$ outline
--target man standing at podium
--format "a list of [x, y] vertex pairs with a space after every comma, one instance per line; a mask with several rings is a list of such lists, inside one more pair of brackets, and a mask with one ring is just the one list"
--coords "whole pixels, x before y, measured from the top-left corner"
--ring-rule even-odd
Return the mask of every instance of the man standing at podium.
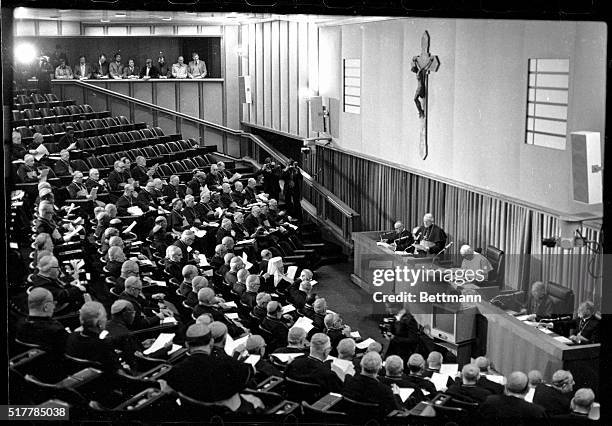
[[423, 225], [418, 227], [414, 231], [414, 238], [417, 244], [415, 246], [415, 250], [421, 252], [428, 254], [438, 254], [445, 246], [447, 237], [443, 229], [434, 224], [434, 216], [430, 213], [426, 213], [423, 218]]
[[404, 251], [408, 247], [409, 247], [413, 244], [414, 240], [410, 232], [406, 230], [404, 225], [401, 221], [397, 221], [394, 225], [395, 232], [391, 234], [387, 240], [387, 244], [395, 244], [395, 251]]

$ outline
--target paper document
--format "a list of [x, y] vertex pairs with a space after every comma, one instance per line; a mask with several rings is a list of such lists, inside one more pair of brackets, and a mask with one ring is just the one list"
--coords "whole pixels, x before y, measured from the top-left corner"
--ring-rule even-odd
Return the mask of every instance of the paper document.
[[243, 252], [242, 254], [242, 258], [244, 265], [245, 263], [245, 268], [246, 270], [250, 270], [253, 266], [253, 264], [248, 261], [248, 257], [246, 253], [247, 252]]
[[235, 349], [241, 344], [246, 345], [247, 339], [248, 341], [249, 334], [248, 334], [243, 337], [235, 340], [228, 335], [226, 340], [225, 347], [224, 346], [225, 352], [230, 356], [234, 355], [233, 354]]
[[371, 338], [369, 338], [365, 340], [357, 344], [356, 343], [356, 347], [363, 350], [363, 349], [367, 349], [368, 347], [371, 343], [375, 343], [375, 340]]
[[261, 358], [261, 356], [259, 355], [251, 355], [246, 359], [243, 362], [251, 365], [255, 367], [255, 366], [259, 361]]
[[335, 372], [338, 377], [343, 381], [344, 381], [347, 374], [354, 375], [355, 373], [354, 367], [351, 361], [343, 360], [336, 358], [334, 358], [331, 365], [331, 370]]
[[533, 402], [534, 392], [535, 394], [535, 388], [530, 388], [526, 395], [525, 394], [524, 400], [531, 403]]
[[215, 214], [219, 216], [221, 216], [223, 213], [223, 209], [221, 207], [217, 207], [215, 210]]
[[312, 286], [316, 286], [314, 285], [318, 284], [318, 281], [314, 280], [312, 280], [310, 281], [311, 285]]
[[249, 239], [247, 239], [241, 240], [236, 243], [236, 245], [242, 245], [253, 244], [255, 241], [255, 239], [253, 238]]
[[458, 364], [442, 364], [440, 368], [440, 374], [444, 374], [450, 376], [451, 376], [451, 378], [456, 376], [458, 371]]
[[171, 349], [168, 353], [169, 355], [172, 354], [177, 351], [181, 349], [182, 349], [182, 347], [181, 345], [173, 344]]
[[94, 199], [96, 197], [98, 189], [98, 187], [93, 187], [90, 194], [89, 194], [88, 198], [90, 199]]
[[411, 395], [414, 391], [416, 389], [412, 388], [399, 388], [400, 393], [399, 394], [402, 401], [403, 402], [405, 402]]
[[447, 375], [434, 372], [431, 378], [431, 382], [435, 385], [436, 389], [436, 390], [441, 391], [445, 390], [447, 387], [447, 383], [449, 376]]
[[529, 319], [528, 318], [532, 315], [527, 315], [529, 314], [525, 315], [516, 316], [517, 319], [521, 321], [525, 321]]
[[209, 269], [202, 272], [203, 276], [206, 276], [211, 277], [215, 274], [214, 273], [212, 269]]
[[288, 313], [291, 312], [296, 311], [295, 305], [289, 304], [282, 307], [281, 312], [283, 315]]
[[64, 240], [67, 241], [77, 234], [83, 229], [82, 225], [79, 225], [73, 230], [64, 236]]
[[314, 325], [312, 324], [312, 320], [306, 317], [301, 317], [294, 323], [293, 327], [297, 327], [302, 328], [307, 334], [313, 327], [314, 329]]
[[143, 215], [143, 211], [137, 206], [132, 206], [127, 209], [128, 214], [132, 215], [133, 216], [139, 216]]
[[137, 223], [138, 222], [134, 221], [122, 232], [125, 234], [130, 233], [136, 225]]
[[542, 332], [546, 334], [552, 334], [553, 332], [553, 331], [547, 328], [543, 327], [538, 327], [538, 329]]
[[230, 179], [229, 178], [230, 182], [234, 182], [236, 180], [240, 179], [242, 176], [242, 174], [238, 173], [234, 173]]
[[505, 385], [506, 381], [504, 376], [491, 374], [489, 375], [485, 375], [485, 376], [488, 380], [492, 381], [501, 385]]
[[165, 281], [157, 280], [150, 280], [150, 283], [151, 285], [160, 286], [166, 287], [167, 285]]
[[103, 330], [99, 335], [99, 339], [105, 339], [106, 337], [109, 333], [107, 330]]
[[35, 149], [36, 154], [35, 152], [34, 156], [37, 162], [38, 161], [44, 156], [47, 155], [49, 155], [49, 151], [47, 149], [45, 145], [41, 144]]
[[143, 354], [148, 355], [161, 349], [169, 342], [171, 342], [175, 336], [175, 333], [161, 333], [150, 347], [143, 352]]
[[210, 266], [209, 262], [207, 260], [206, 256], [203, 254], [199, 254], [198, 258], [199, 260], [198, 266], [205, 267]]
[[228, 309], [233, 308], [237, 308], [237, 304], [233, 301], [229, 301], [231, 302], [227, 302], [223, 303], [224, 308]]
[[360, 333], [358, 332], [360, 331], [354, 331], [350, 333], [350, 337], [354, 339], [360, 339], [361, 337]]
[[228, 313], [224, 315], [231, 320], [238, 320], [239, 318], [239, 314], [237, 313]]
[[568, 344], [572, 344], [573, 342], [569, 339], [563, 336], [557, 336], [553, 338], [562, 343]]
[[275, 275], [275, 274], [279, 269], [282, 265], [282, 257], [278, 256], [280, 257], [275, 257], [271, 258], [268, 262], [267, 273], [270, 275]]
[[164, 324], [177, 324], [177, 320], [173, 317], [165, 317], [162, 321], [161, 323]]
[[298, 267], [294, 265], [295, 266], [289, 266], [287, 269], [286, 275], [293, 280], [295, 279], [295, 275], [296, 275]]
[[276, 358], [280, 361], [284, 363], [288, 363], [292, 361], [294, 359], [298, 357], [306, 355], [303, 353], [274, 353], [270, 355]]

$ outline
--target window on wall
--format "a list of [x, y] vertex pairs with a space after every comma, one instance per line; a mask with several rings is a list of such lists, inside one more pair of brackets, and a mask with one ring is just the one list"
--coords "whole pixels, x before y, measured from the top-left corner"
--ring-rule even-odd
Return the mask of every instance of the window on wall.
[[343, 59], [343, 77], [344, 97], [343, 108], [344, 112], [358, 114], [360, 113], [361, 68], [361, 59]]
[[569, 78], [569, 59], [533, 59], [529, 59], [528, 93], [526, 132], [526, 143], [534, 145], [563, 150], [566, 145]]

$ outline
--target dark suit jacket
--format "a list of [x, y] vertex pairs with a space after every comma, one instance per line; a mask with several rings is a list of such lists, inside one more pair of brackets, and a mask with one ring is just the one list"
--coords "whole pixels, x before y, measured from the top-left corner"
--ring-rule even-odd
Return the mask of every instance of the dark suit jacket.
[[489, 379], [482, 375], [481, 375], [477, 381], [477, 385], [487, 390], [493, 394], [503, 394], [504, 392], [504, 386]]
[[527, 303], [525, 307], [528, 314], [536, 314], [536, 321], [540, 318], [549, 318], [553, 313], [554, 305], [552, 299], [548, 295], [544, 295], [537, 305], [535, 301], [530, 294]]
[[252, 214], [248, 214], [250, 215], [247, 215], [244, 221], [244, 225], [247, 230], [251, 234], [255, 233], [256, 229], [261, 225], [260, 219], [262, 218], [261, 214], [258, 218], [254, 217]]
[[473, 402], [480, 403], [484, 401], [489, 395], [492, 395], [492, 393], [485, 389], [477, 385], [452, 384], [445, 393], [446, 393], [457, 398], [461, 400], [465, 400], [469, 402]]
[[21, 319], [17, 325], [16, 338], [23, 342], [40, 345], [42, 349], [55, 355], [60, 355], [64, 353], [67, 338], [69, 334], [61, 323], [53, 318], [45, 317], [28, 316], [26, 319]]
[[181, 198], [182, 200], [185, 196], [185, 188], [179, 184], [177, 187], [169, 184], [168, 185], [164, 185], [162, 189], [162, 194], [167, 197], [166, 201], [169, 202], [176, 198]]
[[121, 366], [117, 355], [110, 344], [106, 339], [100, 339], [98, 335], [93, 335], [85, 331], [86, 332], [73, 332], [68, 337], [66, 345], [66, 354], [70, 355], [77, 358], [89, 360], [101, 363], [103, 370], [107, 373], [115, 373]]
[[83, 77], [90, 78], [92, 77], [92, 66], [88, 63], [85, 64], [85, 72], [82, 76], [81, 71], [80, 63], [74, 66], [74, 77], [77, 78]]
[[67, 303], [73, 306], [80, 306], [84, 303], [82, 291], [73, 285], [66, 285], [60, 281], [36, 274], [32, 276], [32, 287], [41, 287], [46, 289], [52, 293], [54, 299], [59, 305]]
[[140, 73], [140, 69], [139, 67], [135, 65], [132, 71], [129, 66], [125, 66], [123, 69], [123, 77], [125, 78], [130, 76], [134, 76], [139, 77]]
[[536, 386], [533, 398], [533, 403], [542, 407], [548, 415], [566, 414], [570, 412], [570, 402], [574, 392], [568, 393], [564, 393], [552, 387], [545, 384], [540, 384]]
[[401, 399], [393, 394], [390, 387], [373, 378], [360, 374], [353, 376], [347, 376], [345, 380], [342, 392], [344, 396], [359, 402], [375, 403], [379, 404], [382, 414], [388, 414], [390, 411], [402, 409]]
[[416, 236], [419, 236], [418, 241], [420, 242], [424, 241], [428, 241], [436, 245], [429, 250], [429, 254], [435, 254], [441, 251], [445, 246], [447, 237], [445, 233], [439, 226], [433, 224], [428, 228], [423, 227], [425, 226], [420, 226], [417, 230]]
[[588, 344], [589, 343], [598, 343], [601, 341], [600, 332], [600, 320], [595, 317], [596, 316], [592, 316], [583, 322], [578, 318], [572, 321], [574, 323], [569, 326], [575, 329], [575, 334], [578, 334], [580, 331], [581, 336], [589, 340]]
[[109, 64], [108, 62], [104, 62], [101, 66], [99, 62], [93, 63], [92, 70], [94, 78], [98, 78], [102, 76], [109, 76]]
[[138, 201], [136, 197], [132, 196], [128, 197], [124, 195], [122, 195], [117, 199], [116, 204], [117, 208], [117, 212], [119, 216], [125, 216], [129, 215], [127, 208], [138, 205]]
[[141, 186], [145, 185], [149, 179], [149, 175], [147, 173], [147, 169], [148, 168], [137, 165], [135, 165], [131, 170], [132, 177], [139, 182]]
[[149, 206], [151, 206], [155, 207], [155, 201], [151, 193], [143, 189], [138, 193], [138, 195], [136, 198], [137, 205], [141, 208], [141, 210], [145, 213], [149, 211]]
[[530, 403], [520, 398], [508, 395], [489, 395], [481, 405], [479, 411], [481, 416], [486, 419], [516, 419], [517, 421], [524, 420], [531, 424], [535, 418], [545, 418], [545, 412], [543, 408], [535, 404]]
[[109, 174], [106, 181], [112, 191], [117, 191], [123, 189], [118, 185], [121, 183], [127, 183], [129, 176], [125, 172], [119, 173], [113, 169]]
[[[157, 67], [153, 65], [152, 65], [149, 71], [149, 77], [152, 78], [159, 78], [159, 71]], [[143, 78], [146, 74], [147, 70], [147, 66], [143, 66], [140, 71], [140, 77]]]
[[171, 369], [164, 377], [167, 382], [175, 391], [183, 393], [192, 398], [207, 402], [213, 402], [226, 399], [243, 390], [251, 379], [254, 373], [251, 365], [237, 361], [230, 357], [217, 357], [198, 352], [186, 356]]
[[77, 195], [78, 192], [84, 189], [87, 190], [87, 188], [83, 185], [79, 185], [75, 182], [71, 182], [67, 187], [67, 190], [70, 196], [70, 198], [75, 199], [83, 199], [86, 197]]
[[267, 316], [262, 322], [261, 326], [267, 330], [272, 334], [273, 342], [267, 342], [270, 347], [277, 348], [286, 345], [289, 327], [281, 320]]
[[324, 394], [331, 392], [341, 393], [343, 387], [343, 383], [336, 374], [331, 369], [329, 364], [310, 356], [303, 356], [295, 359], [288, 365], [285, 371], [285, 376], [295, 380], [318, 384], [322, 389]]
[[125, 291], [120, 294], [119, 298], [131, 302], [134, 307], [135, 313], [135, 318], [132, 327], [135, 330], [153, 327], [160, 324], [160, 319], [156, 316], [151, 314], [151, 309], [146, 306], [148, 300], [141, 298], [136, 298], [128, 294]]
[[59, 159], [61, 160], [57, 160], [54, 166], [54, 171], [57, 176], [67, 176], [71, 175], [72, 171], [74, 171], [70, 163], [70, 161], [66, 161]]

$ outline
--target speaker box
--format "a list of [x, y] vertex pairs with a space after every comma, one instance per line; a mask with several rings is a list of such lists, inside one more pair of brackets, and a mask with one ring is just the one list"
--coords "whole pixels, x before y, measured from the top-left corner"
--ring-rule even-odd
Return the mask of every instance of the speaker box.
[[324, 123], [324, 115], [322, 97], [317, 96], [309, 98], [310, 112], [310, 130], [313, 132], [325, 132]]
[[588, 204], [602, 203], [602, 173], [599, 167], [602, 166], [600, 132], [581, 131], [579, 132], [572, 132], [570, 136], [571, 141], [573, 191], [573, 200]]
[[251, 78], [248, 74], [247, 76], [239, 76], [239, 97], [240, 103], [252, 104]]

